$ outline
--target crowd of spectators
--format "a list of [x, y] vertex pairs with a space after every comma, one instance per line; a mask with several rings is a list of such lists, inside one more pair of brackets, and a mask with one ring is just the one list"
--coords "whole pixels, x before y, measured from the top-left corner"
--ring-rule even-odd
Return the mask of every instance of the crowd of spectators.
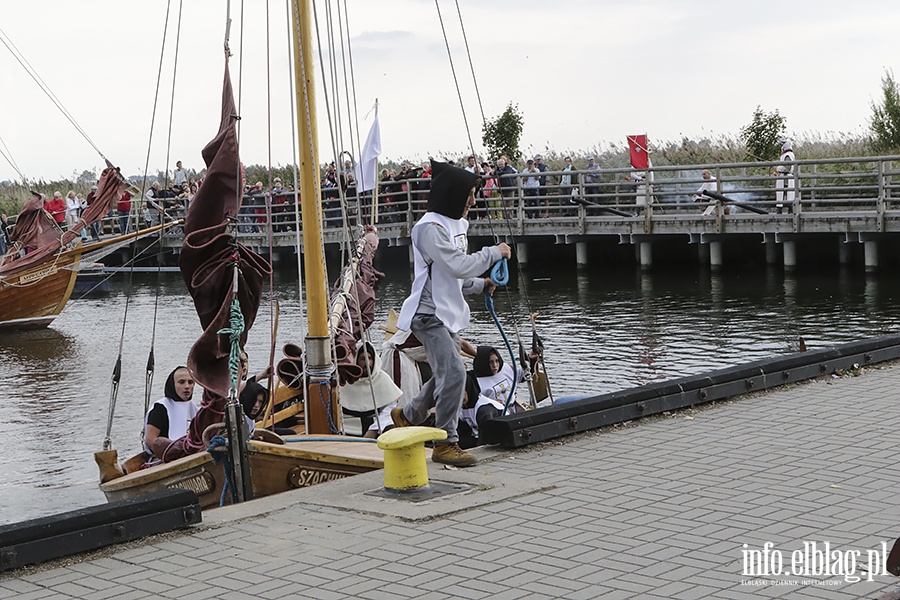
[[[469, 219], [502, 218], [502, 199], [525, 198], [525, 218], [546, 218], [551, 216], [551, 205], [567, 205], [565, 209], [555, 215], [573, 215], [572, 200], [586, 195], [596, 197], [599, 193], [600, 167], [591, 156], [581, 169], [576, 169], [571, 157], [564, 157], [564, 165], [556, 176], [546, 174], [551, 171], [540, 153], [531, 158], [526, 159], [520, 170], [514, 166], [506, 155], [500, 156], [493, 165], [485, 160], [479, 163], [473, 154], [460, 161], [448, 160], [451, 165], [460, 167], [481, 177], [483, 182], [476, 207], [470, 211]], [[429, 162], [415, 168], [404, 160], [399, 170], [382, 168], [379, 186], [379, 222], [398, 222], [407, 220], [407, 202], [426, 201], [430, 175]]]
[[[570, 199], [599, 194], [600, 167], [591, 156], [579, 170], [568, 156], [560, 173], [546, 175], [550, 170], [539, 154], [526, 160], [519, 170], [505, 154], [494, 162], [478, 161], [473, 154], [459, 161], [446, 161], [482, 177], [477, 204], [470, 212], [469, 219], [502, 218], [513, 206], [501, 199], [525, 198], [525, 218], [545, 218], [551, 215], [550, 205], [570, 205]], [[377, 191], [377, 209], [373, 208], [373, 191], [357, 194], [355, 166], [349, 158], [339, 166], [332, 162], [323, 169], [321, 179], [322, 204], [325, 227], [342, 227], [344, 214], [341, 208], [341, 197], [347, 198], [354, 214], [367, 221], [376, 209], [377, 223], [400, 223], [409, 220], [409, 203], [422, 208], [428, 198], [431, 175], [430, 161], [417, 165], [408, 161], [401, 162], [399, 169], [386, 167], [381, 170]], [[91, 226], [81, 237], [86, 241], [88, 234], [96, 241], [105, 233], [124, 234], [138, 227], [152, 227], [169, 220], [184, 218], [191, 201], [202, 184], [203, 171], [195, 178], [178, 160], [169, 177], [152, 183], [138, 203], [129, 191], [123, 195], [104, 220]], [[274, 233], [290, 232], [296, 229], [299, 193], [291, 184], [285, 185], [280, 177], [273, 177], [271, 188], [259, 181], [245, 184], [241, 209], [238, 216], [238, 230], [242, 233], [260, 233], [265, 231], [270, 209]], [[66, 197], [56, 191], [51, 198], [44, 198], [46, 210], [61, 228], [71, 228], [93, 197], [96, 185], [85, 198], [71, 190]], [[555, 214], [570, 214], [571, 207]]]

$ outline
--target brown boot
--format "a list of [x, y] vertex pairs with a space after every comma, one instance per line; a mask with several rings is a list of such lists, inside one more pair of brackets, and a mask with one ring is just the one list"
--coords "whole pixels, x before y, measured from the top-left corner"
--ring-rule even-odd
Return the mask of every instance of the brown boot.
[[404, 416], [403, 407], [397, 407], [392, 409], [390, 415], [395, 427], [409, 427], [414, 425]]
[[435, 443], [432, 453], [432, 460], [437, 463], [447, 464], [459, 467], [463, 467], [474, 466], [478, 461], [476, 456], [461, 449], [457, 443]]

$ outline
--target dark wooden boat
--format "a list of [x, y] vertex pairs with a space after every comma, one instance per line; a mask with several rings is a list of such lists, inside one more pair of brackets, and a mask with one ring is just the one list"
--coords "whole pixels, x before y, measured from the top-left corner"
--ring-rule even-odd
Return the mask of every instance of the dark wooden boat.
[[168, 223], [151, 228], [86, 245], [79, 242], [75, 247], [61, 249], [46, 256], [40, 261], [21, 269], [10, 269], [5, 273], [0, 270], [0, 331], [10, 331], [46, 327], [61, 313], [73, 292], [84, 256], [93, 256], [124, 245], [174, 225], [176, 223]]
[[60, 314], [71, 296], [76, 280], [82, 249], [80, 245], [74, 249], [62, 252], [24, 271], [0, 278], [0, 330], [14, 330], [47, 327]]

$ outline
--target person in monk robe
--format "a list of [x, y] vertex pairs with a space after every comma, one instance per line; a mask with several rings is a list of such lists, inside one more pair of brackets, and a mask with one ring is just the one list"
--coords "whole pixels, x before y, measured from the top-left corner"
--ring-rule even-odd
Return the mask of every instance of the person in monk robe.
[[166, 381], [164, 391], [164, 397], [156, 401], [148, 412], [145, 418], [144, 441], [144, 448], [146, 452], [158, 458], [162, 458], [162, 452], [171, 442], [186, 435], [191, 421], [198, 411], [198, 407], [192, 402], [195, 382], [186, 366], [178, 366], [170, 373]]

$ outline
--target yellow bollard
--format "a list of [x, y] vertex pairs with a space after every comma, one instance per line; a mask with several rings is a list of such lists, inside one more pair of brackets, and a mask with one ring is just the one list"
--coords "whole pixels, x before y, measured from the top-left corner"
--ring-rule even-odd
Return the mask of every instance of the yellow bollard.
[[384, 452], [384, 472], [385, 488], [394, 490], [409, 491], [428, 486], [428, 477], [425, 457], [424, 442], [429, 441], [446, 439], [447, 435], [446, 431], [437, 428], [413, 426], [411, 427], [396, 427], [384, 433], [378, 437], [377, 444]]

